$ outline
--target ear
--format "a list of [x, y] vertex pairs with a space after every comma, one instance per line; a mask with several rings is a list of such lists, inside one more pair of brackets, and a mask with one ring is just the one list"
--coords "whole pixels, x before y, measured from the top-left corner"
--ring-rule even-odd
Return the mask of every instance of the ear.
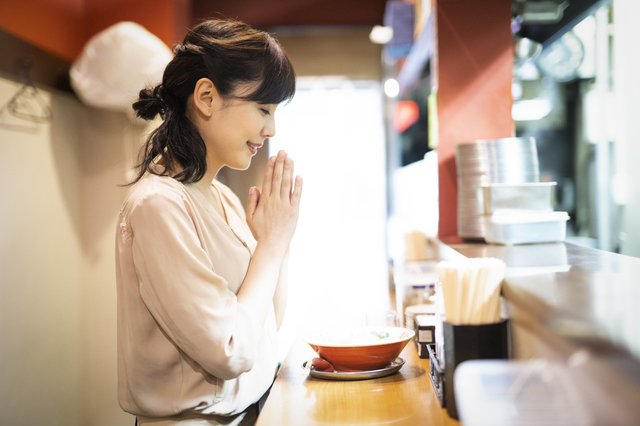
[[219, 109], [219, 105], [221, 101], [220, 97], [215, 86], [209, 78], [201, 78], [195, 85], [193, 96], [194, 105], [197, 111], [207, 117], [210, 117], [215, 110]]

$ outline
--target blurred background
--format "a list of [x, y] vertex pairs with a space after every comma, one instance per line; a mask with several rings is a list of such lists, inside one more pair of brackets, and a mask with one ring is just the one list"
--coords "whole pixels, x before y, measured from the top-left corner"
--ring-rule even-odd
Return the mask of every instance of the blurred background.
[[[0, 425], [133, 426], [134, 419], [119, 408], [116, 397], [116, 308], [114, 249], [117, 216], [141, 142], [156, 123], [146, 124], [133, 119], [127, 108], [106, 102], [116, 87], [87, 85], [85, 94], [70, 79], [70, 67], [82, 71], [83, 60], [91, 62], [89, 44], [117, 23], [134, 22], [156, 38], [162, 54], [183, 38], [188, 28], [206, 18], [235, 18], [276, 35], [291, 58], [298, 76], [296, 97], [276, 112], [277, 135], [259, 152], [248, 171], [223, 170], [218, 177], [245, 202], [250, 185], [259, 185], [267, 158], [283, 148], [296, 160], [296, 172], [304, 178], [305, 187], [298, 230], [292, 244], [289, 307], [281, 333], [281, 358], [301, 331], [320, 325], [349, 323], [365, 324], [367, 315], [393, 309], [386, 296], [390, 288], [390, 265], [404, 261], [404, 234], [417, 230], [435, 238], [439, 231], [437, 141], [429, 127], [431, 78], [428, 47], [420, 43], [430, 24], [432, 1], [342, 0], [232, 0], [0, 0], [0, 156], [5, 167], [0, 187]], [[639, 233], [633, 217], [638, 211], [636, 172], [629, 159], [638, 158], [632, 121], [619, 121], [637, 112], [634, 55], [624, 54], [634, 49], [634, 6], [624, 2], [572, 0], [565, 19], [551, 13], [522, 20], [523, 0], [490, 0], [513, 5], [513, 115], [515, 136], [536, 136], [542, 177], [558, 183], [558, 209], [570, 212], [568, 241], [640, 257]], [[124, 83], [139, 72], [123, 67], [114, 59], [105, 59], [96, 74], [121, 74]], [[104, 37], [100, 48], [106, 52], [118, 42]], [[395, 22], [393, 39], [384, 33]], [[562, 2], [547, 2], [560, 12]]]

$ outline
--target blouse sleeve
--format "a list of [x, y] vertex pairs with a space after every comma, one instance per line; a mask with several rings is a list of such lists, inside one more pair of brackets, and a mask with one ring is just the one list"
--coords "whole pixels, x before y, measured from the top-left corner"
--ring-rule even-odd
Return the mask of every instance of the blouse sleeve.
[[193, 218], [194, 212], [181, 193], [170, 194], [151, 192], [140, 200], [131, 213], [132, 249], [134, 262], [139, 279], [141, 297], [161, 329], [178, 348], [210, 374], [225, 380], [235, 378], [252, 368], [261, 332], [261, 328], [228, 288], [227, 281], [213, 271], [212, 265], [199, 240]]

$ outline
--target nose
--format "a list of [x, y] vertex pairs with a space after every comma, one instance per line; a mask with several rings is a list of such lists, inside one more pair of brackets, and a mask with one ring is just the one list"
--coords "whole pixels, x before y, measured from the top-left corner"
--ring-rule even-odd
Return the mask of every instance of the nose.
[[268, 116], [264, 126], [263, 125], [262, 132], [262, 136], [265, 138], [273, 137], [276, 133], [275, 120], [272, 116]]

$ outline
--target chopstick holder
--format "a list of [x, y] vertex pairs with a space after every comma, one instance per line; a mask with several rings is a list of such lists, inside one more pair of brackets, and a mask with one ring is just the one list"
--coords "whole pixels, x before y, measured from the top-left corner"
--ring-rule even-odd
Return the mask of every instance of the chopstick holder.
[[462, 362], [473, 359], [495, 359], [508, 358], [510, 349], [509, 327], [508, 320], [500, 320], [500, 297], [502, 281], [506, 271], [506, 264], [498, 258], [472, 258], [453, 262], [439, 262], [436, 267], [439, 279], [438, 288], [442, 289], [445, 319], [442, 324], [443, 340], [443, 350], [439, 357], [439, 365], [444, 368], [444, 378], [442, 384], [444, 391], [442, 402], [451, 418], [457, 418], [453, 378], [456, 367]]
[[457, 419], [458, 415], [455, 396], [454, 374], [458, 365], [467, 360], [482, 359], [508, 359], [510, 351], [510, 326], [508, 320], [503, 320], [495, 323], [474, 325], [455, 325], [447, 322], [443, 323], [444, 343], [444, 395], [445, 407], [450, 417]]

